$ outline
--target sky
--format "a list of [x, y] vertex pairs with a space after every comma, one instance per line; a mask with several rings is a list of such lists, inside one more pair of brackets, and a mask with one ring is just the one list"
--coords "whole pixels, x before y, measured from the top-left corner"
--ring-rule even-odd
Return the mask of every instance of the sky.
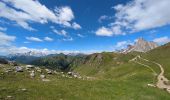
[[61, 53], [59, 52], [68, 53], [89, 53], [107, 51], [113, 51], [125, 48], [129, 44], [133, 44], [140, 36], [147, 40], [156, 42], [160, 45], [170, 42], [170, 9], [169, 11], [170, 0], [0, 0], [0, 54], [2, 55], [14, 53], [22, 53], [30, 51], [43, 52], [48, 54], [53, 53]]

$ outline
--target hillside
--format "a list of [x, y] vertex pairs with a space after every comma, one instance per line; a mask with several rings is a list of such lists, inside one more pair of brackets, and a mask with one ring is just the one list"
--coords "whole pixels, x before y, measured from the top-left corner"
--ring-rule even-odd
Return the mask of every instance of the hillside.
[[168, 43], [164, 45], [150, 51], [143, 55], [143, 57], [149, 59], [149, 60], [158, 62], [158, 63], [162, 64], [165, 70], [165, 76], [169, 78], [170, 80], [170, 72], [169, 74], [170, 70], [170, 61], [169, 63], [170, 59], [170, 43]]
[[[138, 53], [127, 54], [127, 55], [122, 54], [118, 55], [113, 53], [101, 53], [103, 54], [96, 54], [90, 55], [89, 62], [86, 62], [86, 65], [91, 63], [95, 61], [95, 64], [100, 65], [97, 61], [98, 61], [101, 56], [105, 58], [102, 62], [100, 67], [94, 69], [95, 65], [86, 68], [90, 71], [94, 71], [99, 74], [94, 75], [90, 73], [84, 71], [86, 66], [76, 67], [75, 70], [86, 74], [93, 75], [92, 80], [89, 75], [87, 79], [70, 77], [67, 73], [63, 73], [59, 72], [51, 74], [47, 74], [44, 67], [40, 67], [46, 77], [49, 81], [42, 81], [40, 75], [42, 74], [37, 70], [38, 66], [31, 70], [35, 70], [35, 77], [30, 78], [30, 71], [25, 69], [21, 72], [17, 72], [13, 71], [6, 73], [3, 69], [11, 69], [15, 70], [14, 67], [7, 64], [5, 65], [0, 65], [0, 74], [1, 72], [0, 79], [1, 82], [0, 87], [0, 98], [5, 99], [24, 100], [22, 99], [31, 100], [51, 100], [55, 99], [60, 100], [115, 100], [120, 99], [118, 100], [123, 100], [127, 99], [128, 100], [132, 99], [137, 100], [169, 100], [170, 98], [169, 94], [165, 91], [160, 89], [148, 86], [148, 84], [152, 84], [156, 82], [155, 77], [149, 69], [145, 67], [132, 62], [127, 61]], [[111, 64], [116, 63], [110, 58], [114, 58], [118, 56], [117, 61], [122, 61], [123, 63], [115, 66]], [[110, 60], [110, 65], [104, 65], [108, 62], [105, 60]], [[99, 69], [106, 71], [101, 74]], [[103, 70], [107, 68], [109, 70]], [[86, 75], [82, 77], [87, 77]], [[98, 55], [100, 55], [99, 59]]]
[[[156, 64], [152, 63], [154, 61], [161, 64], [165, 71], [165, 76], [169, 78], [169, 63], [170, 57], [169, 55], [170, 43], [162, 46], [145, 53], [135, 52], [131, 52], [127, 54], [110, 52], [97, 53], [89, 55], [65, 55], [63, 54], [46, 57], [34, 61], [36, 65], [34, 69], [28, 70], [27, 71], [23, 64], [23, 72], [16, 72], [14, 71], [16, 67], [8, 64], [4, 64], [0, 65], [0, 82], [1, 80], [0, 89], [0, 99], [6, 99], [10, 98], [20, 100], [26, 99], [30, 100], [34, 99], [35, 100], [39, 99], [44, 100], [52, 100], [54, 99], [65, 100], [118, 100], [116, 99], [123, 100], [127, 99], [128, 100], [132, 99], [137, 100], [169, 100], [170, 96], [168, 92], [164, 89], [160, 89], [156, 87], [156, 83], [158, 82], [157, 77], [160, 72], [160, 68]], [[67, 71], [78, 73], [79, 77], [70, 76]], [[35, 70], [35, 77], [30, 77], [30, 73]], [[41, 75], [45, 75], [45, 81], [41, 80]], [[50, 69], [53, 73], [49, 74], [45, 71], [50, 71]], [[147, 61], [142, 59], [144, 58], [149, 60]], [[7, 72], [4, 70], [9, 70], [11, 71]], [[139, 54], [141, 58], [139, 60]], [[43, 72], [39, 72], [40, 69]]]

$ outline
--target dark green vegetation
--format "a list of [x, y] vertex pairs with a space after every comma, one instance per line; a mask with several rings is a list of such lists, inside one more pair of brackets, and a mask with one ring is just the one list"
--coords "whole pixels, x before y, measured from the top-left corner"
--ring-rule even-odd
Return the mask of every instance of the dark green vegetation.
[[2, 58], [0, 58], [0, 64], [8, 64], [8, 61], [6, 59]]
[[[158, 62], [164, 66], [166, 78], [167, 77], [170, 79], [169, 71], [170, 73], [170, 61], [170, 57], [169, 53], [170, 49], [170, 44], [166, 44], [149, 52], [145, 53], [132, 52], [127, 54], [112, 53], [112, 52], [108, 53], [104, 52], [105, 53], [98, 53], [90, 55], [85, 55], [69, 56], [63, 55], [44, 58], [37, 60], [35, 64], [40, 65], [47, 66], [50, 68], [56, 69], [69, 70], [80, 73], [83, 76], [88, 76], [93, 77], [93, 80], [89, 80], [77, 79], [73, 78], [71, 79], [55, 74], [46, 76], [52, 81], [48, 82], [42, 82], [38, 75], [32, 80], [27, 72], [19, 73], [10, 72], [12, 73], [5, 73], [4, 75], [0, 75], [0, 98], [5, 98], [10, 95], [17, 100], [24, 100], [22, 99], [29, 100], [170, 100], [170, 94], [164, 90], [148, 86], [148, 84], [155, 84], [157, 80], [156, 77], [151, 70], [144, 66], [128, 61], [140, 54], [144, 58], [154, 61]], [[139, 60], [139, 62], [146, 64], [150, 66], [158, 73], [160, 72], [159, 68], [153, 64], [145, 61]], [[25, 92], [18, 90], [22, 88], [28, 89]], [[4, 72], [0, 66], [0, 73]], [[9, 67], [7, 64], [3, 66]]]
[[5, 58], [11, 61], [15, 61], [19, 63], [29, 64], [33, 61], [39, 59], [40, 57], [31, 56], [27, 56], [21, 55], [23, 56], [15, 56], [7, 57]]

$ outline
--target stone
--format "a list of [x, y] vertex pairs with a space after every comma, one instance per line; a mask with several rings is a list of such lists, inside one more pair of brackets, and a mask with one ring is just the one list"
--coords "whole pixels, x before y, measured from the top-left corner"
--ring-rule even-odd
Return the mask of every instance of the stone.
[[43, 79], [47, 76], [44, 75], [40, 75], [40, 78]]
[[16, 66], [15, 70], [16, 68], [16, 72], [23, 72], [23, 68], [19, 66]]

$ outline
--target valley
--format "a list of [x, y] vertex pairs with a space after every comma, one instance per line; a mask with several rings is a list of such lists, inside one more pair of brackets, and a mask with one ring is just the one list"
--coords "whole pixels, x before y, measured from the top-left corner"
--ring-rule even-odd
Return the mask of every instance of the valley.
[[[1, 64], [0, 71], [1, 72], [0, 79], [1, 84], [0, 85], [0, 93], [1, 91], [0, 98], [3, 99], [8, 99], [21, 100], [24, 98], [27, 100], [37, 99], [46, 100], [62, 100], [96, 100], [94, 99], [101, 100], [105, 99], [110, 100], [117, 99], [121, 100], [128, 99], [133, 99], [138, 100], [136, 99], [155, 100], [170, 100], [169, 89], [169, 82], [167, 78], [165, 78], [168, 72], [167, 67], [163, 65], [167, 63], [159, 63], [155, 60], [149, 60], [152, 59], [147, 56], [153, 52], [156, 54], [156, 51], [160, 51], [160, 49], [169, 46], [169, 44], [156, 48], [146, 53], [132, 52], [126, 54], [109, 52], [94, 54], [85, 56], [71, 57], [67, 57], [67, 61], [72, 61], [67, 65], [71, 65], [65, 69], [58, 69], [58, 67], [54, 68], [34, 65], [35, 66], [32, 70], [35, 72], [35, 76], [31, 78], [30, 74], [31, 72], [26, 70], [24, 66], [28, 65], [17, 65], [19, 66], [23, 66], [23, 72], [17, 72], [13, 71], [8, 72], [4, 72], [4, 68], [6, 69], [11, 68], [14, 70], [15, 67], [8, 64]], [[53, 57], [49, 57], [46, 61], [51, 61], [49, 58], [52, 59], [60, 58], [61, 59], [56, 61], [63, 61], [63, 56], [60, 56]], [[72, 76], [68, 75], [69, 71], [77, 74]], [[38, 72], [37, 69], [41, 69], [42, 73]], [[170, 48], [162, 49], [163, 50], [168, 51]], [[50, 74], [46, 71], [51, 70], [52, 73]], [[45, 75], [44, 79], [42, 79], [41, 75]], [[54, 63], [50, 63], [49, 62], [50, 66]], [[166, 53], [165, 51], [161, 53]], [[170, 59], [168, 56], [167, 59]], [[64, 64], [61, 63], [59, 65]], [[55, 63], [58, 64], [59, 62]]]

